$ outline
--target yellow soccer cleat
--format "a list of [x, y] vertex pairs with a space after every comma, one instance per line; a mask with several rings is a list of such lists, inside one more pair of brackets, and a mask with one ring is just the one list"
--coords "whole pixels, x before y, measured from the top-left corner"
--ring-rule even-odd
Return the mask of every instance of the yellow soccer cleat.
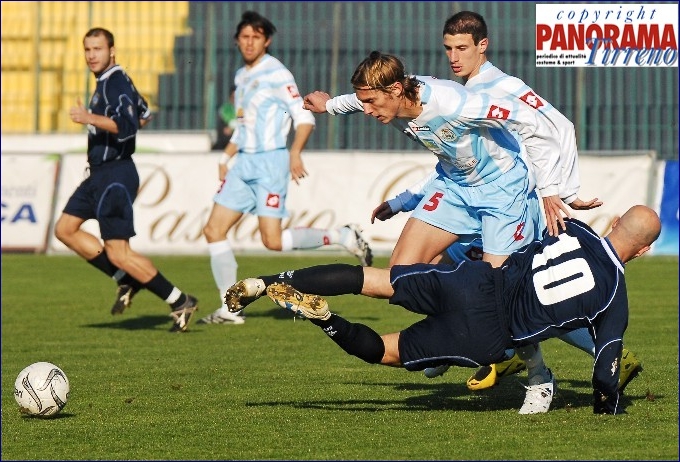
[[624, 348], [622, 352], [620, 368], [619, 391], [622, 394], [625, 388], [643, 369], [641, 362], [637, 359], [633, 353]]
[[483, 366], [478, 369], [476, 373], [467, 380], [467, 388], [474, 391], [493, 387], [499, 382], [500, 378], [518, 373], [526, 369], [526, 364], [519, 357], [516, 352], [511, 358], [505, 361], [487, 366]]
[[475, 374], [468, 379], [466, 383], [469, 390], [480, 390], [493, 387], [497, 382], [496, 364], [493, 364], [489, 366], [483, 366], [478, 369]]

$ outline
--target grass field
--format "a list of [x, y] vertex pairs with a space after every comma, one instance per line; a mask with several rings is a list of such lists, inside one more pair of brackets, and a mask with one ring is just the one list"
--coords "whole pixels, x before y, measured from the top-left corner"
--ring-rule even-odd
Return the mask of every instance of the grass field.
[[[171, 281], [199, 298], [200, 311], [186, 334], [171, 334], [167, 305], [147, 292], [139, 293], [130, 310], [118, 318], [109, 314], [115, 284], [77, 257], [3, 254], [2, 259], [2, 460], [207, 460], [261, 459], [482, 460], [678, 460], [678, 257], [647, 257], [631, 262], [626, 269], [631, 311], [625, 344], [643, 361], [645, 370], [626, 389], [627, 416], [605, 416], [592, 414], [591, 357], [554, 339], [543, 343], [544, 355], [560, 384], [550, 413], [523, 417], [517, 413], [523, 401], [526, 374], [507, 378], [491, 390], [473, 393], [464, 386], [473, 369], [452, 368], [445, 376], [430, 380], [419, 373], [367, 364], [344, 353], [313, 324], [295, 319], [265, 298], [248, 306], [246, 324], [238, 326], [195, 325], [195, 321], [219, 306], [208, 257], [153, 257], [154, 262]], [[60, 366], [71, 380], [71, 397], [64, 411], [55, 419], [43, 420], [20, 415], [13, 396], [13, 383], [21, 368], [36, 361], [50, 361]], [[395, 332], [419, 317], [382, 301], [349, 295], [329, 298], [331, 309], [354, 321], [366, 323], [381, 333]], [[356, 263], [350, 258], [332, 256], [240, 256], [240, 278], [330, 262]], [[375, 266], [384, 266], [387, 259], [379, 258]]]

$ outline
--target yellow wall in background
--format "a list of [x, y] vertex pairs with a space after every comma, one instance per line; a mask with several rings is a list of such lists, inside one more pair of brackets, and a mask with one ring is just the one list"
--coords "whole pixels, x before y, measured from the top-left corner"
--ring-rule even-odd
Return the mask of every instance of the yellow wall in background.
[[1, 5], [2, 79], [2, 103], [1, 120], [3, 133], [65, 133], [82, 131], [82, 126], [71, 121], [67, 112], [79, 96], [86, 105], [94, 86], [94, 78], [85, 64], [82, 43], [83, 35], [92, 27], [103, 27], [114, 33], [117, 62], [129, 73], [138, 89], [153, 106], [158, 92], [158, 74], [174, 72], [173, 47], [176, 36], [190, 33], [186, 24], [189, 11], [188, 2], [134, 2], [24, 2], [2, 1]]

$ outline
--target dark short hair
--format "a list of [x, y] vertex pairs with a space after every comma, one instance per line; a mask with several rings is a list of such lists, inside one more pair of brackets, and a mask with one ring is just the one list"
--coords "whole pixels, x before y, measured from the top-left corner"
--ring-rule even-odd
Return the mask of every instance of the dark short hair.
[[461, 11], [450, 17], [445, 23], [443, 31], [443, 35], [472, 34], [474, 44], [477, 45], [479, 41], [487, 37], [488, 32], [486, 23], [482, 15], [471, 11]]
[[92, 28], [85, 34], [84, 39], [91, 37], [97, 37], [102, 35], [106, 38], [109, 48], [114, 47], [114, 36], [109, 30], [99, 27]]
[[238, 23], [234, 39], [237, 39], [242, 29], [247, 26], [251, 26], [255, 30], [264, 34], [268, 40], [276, 31], [276, 27], [268, 19], [253, 11], [247, 11], [243, 13], [240, 23]]

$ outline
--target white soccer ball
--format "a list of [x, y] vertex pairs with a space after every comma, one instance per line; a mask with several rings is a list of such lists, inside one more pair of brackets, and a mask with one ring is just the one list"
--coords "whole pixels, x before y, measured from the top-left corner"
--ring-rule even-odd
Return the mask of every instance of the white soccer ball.
[[20, 372], [15, 382], [14, 395], [22, 413], [43, 417], [50, 417], [59, 413], [67, 403], [70, 391], [69, 380], [61, 368], [49, 362], [37, 362], [28, 366]]

